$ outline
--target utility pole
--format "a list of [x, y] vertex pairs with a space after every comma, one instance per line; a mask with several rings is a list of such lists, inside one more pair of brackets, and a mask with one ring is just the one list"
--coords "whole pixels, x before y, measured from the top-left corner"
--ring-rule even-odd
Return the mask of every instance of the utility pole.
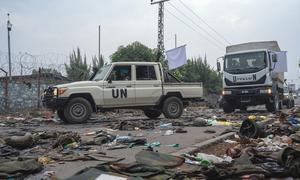
[[159, 61], [160, 57], [163, 57], [164, 59], [164, 50], [165, 52], [164, 45], [164, 2], [168, 1], [170, 0], [163, 0], [152, 2], [155, 0], [151, 0], [151, 5], [157, 4], [159, 5], [158, 14], [158, 44], [157, 46], [158, 50], [158, 54], [157, 61]]
[[99, 38], [98, 51], [98, 59], [100, 63], [101, 53], [101, 46], [100, 42], [102, 41], [100, 41], [101, 35], [101, 27], [99, 24]]
[[11, 64], [11, 56], [10, 41], [10, 32], [12, 29], [12, 24], [10, 23], [9, 16], [10, 14], [9, 13], [7, 14], [8, 18], [7, 23], [8, 37], [8, 51], [9, 65], [9, 78], [11, 82], [12, 78], [11, 73], [11, 67], [12, 69]]

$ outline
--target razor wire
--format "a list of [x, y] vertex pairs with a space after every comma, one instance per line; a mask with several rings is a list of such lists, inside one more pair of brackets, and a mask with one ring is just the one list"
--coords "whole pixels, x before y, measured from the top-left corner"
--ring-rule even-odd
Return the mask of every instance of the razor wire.
[[[33, 70], [37, 70], [40, 68], [51, 69], [55, 70], [59, 72], [63, 75], [66, 75], [65, 64], [69, 64], [69, 56], [64, 54], [58, 53], [53, 53], [39, 54], [35, 55], [26, 52], [24, 53], [11, 54], [11, 60], [12, 76], [29, 75], [31, 75]], [[0, 51], [0, 67], [8, 71], [9, 68], [8, 53]]]

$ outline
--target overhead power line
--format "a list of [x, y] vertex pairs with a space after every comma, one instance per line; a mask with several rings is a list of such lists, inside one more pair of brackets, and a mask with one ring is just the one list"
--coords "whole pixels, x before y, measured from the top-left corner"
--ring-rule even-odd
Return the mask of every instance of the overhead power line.
[[191, 26], [181, 19], [176, 16], [176, 15], [172, 13], [167, 9], [165, 9], [167, 13], [168, 13], [178, 20], [179, 21], [191, 29], [195, 32], [202, 36], [204, 38], [220, 50], [224, 51], [224, 49], [225, 48], [221, 47], [213, 41], [212, 41], [204, 35]]
[[199, 17], [197, 18], [201, 20], [199, 21], [201, 21], [205, 24], [213, 31], [221, 38], [226, 42], [229, 44], [231, 44], [224, 36], [217, 31], [211, 26], [202, 18], [189, 7], [184, 3], [183, 4], [182, 0], [178, 0], [182, 5], [190, 11], [197, 17]]
[[228, 45], [224, 43], [216, 38], [210, 33], [205, 29], [198, 24], [191, 18], [183, 12], [170, 2], [168, 2], [173, 8], [181, 14], [188, 19], [195, 25], [205, 33], [211, 38], [221, 44], [225, 46]]

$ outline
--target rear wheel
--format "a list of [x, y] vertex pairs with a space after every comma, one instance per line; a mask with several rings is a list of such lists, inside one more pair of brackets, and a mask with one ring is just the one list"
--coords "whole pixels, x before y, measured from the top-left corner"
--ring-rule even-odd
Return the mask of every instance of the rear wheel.
[[64, 122], [68, 122], [64, 114], [64, 110], [57, 110], [57, 114], [61, 121], [62, 120]]
[[183, 104], [182, 100], [177, 97], [169, 97], [164, 101], [163, 106], [163, 113], [166, 118], [173, 119], [179, 118], [182, 115], [183, 111]]
[[273, 98], [273, 102], [268, 102], [266, 105], [266, 109], [270, 112], [277, 112], [275, 111], [279, 110], [280, 103], [278, 99], [278, 96], [276, 96]]
[[87, 121], [87, 120], [90, 116], [92, 112], [92, 107], [89, 101], [84, 98], [78, 97], [76, 98], [74, 98], [69, 101], [64, 109], [64, 114], [66, 118], [66, 120], [70, 123], [83, 123]]
[[292, 107], [292, 101], [288, 100], [287, 99], [286, 105], [287, 109], [293, 108]]
[[149, 118], [151, 119], [155, 119], [159, 117], [162, 113], [160, 110], [149, 109], [145, 109], [143, 110], [145, 115]]

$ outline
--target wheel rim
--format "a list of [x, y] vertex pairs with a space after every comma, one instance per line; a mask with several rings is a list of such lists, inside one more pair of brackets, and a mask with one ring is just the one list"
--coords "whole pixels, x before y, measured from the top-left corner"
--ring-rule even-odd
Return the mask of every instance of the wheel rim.
[[170, 113], [175, 114], [178, 112], [179, 108], [179, 104], [175, 102], [171, 102], [173, 103], [170, 103], [168, 109]]
[[79, 103], [75, 103], [77, 104], [73, 104], [70, 109], [72, 115], [75, 117], [79, 118], [85, 116], [86, 110], [86, 108], [83, 104]]

